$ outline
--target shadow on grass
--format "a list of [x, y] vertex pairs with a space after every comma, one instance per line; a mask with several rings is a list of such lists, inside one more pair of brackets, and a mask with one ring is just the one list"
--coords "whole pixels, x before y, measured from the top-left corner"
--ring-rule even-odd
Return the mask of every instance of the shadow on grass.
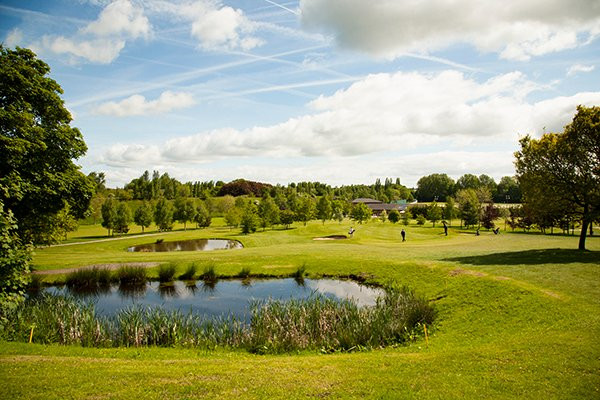
[[476, 256], [455, 257], [443, 259], [443, 261], [450, 261], [459, 262], [463, 264], [478, 265], [512, 265], [525, 264], [529, 265], [542, 264], [554, 264], [581, 263], [600, 264], [600, 252], [586, 251], [581, 251], [574, 249], [543, 249], [539, 250], [531, 250], [512, 252], [495, 253], [491, 254]]

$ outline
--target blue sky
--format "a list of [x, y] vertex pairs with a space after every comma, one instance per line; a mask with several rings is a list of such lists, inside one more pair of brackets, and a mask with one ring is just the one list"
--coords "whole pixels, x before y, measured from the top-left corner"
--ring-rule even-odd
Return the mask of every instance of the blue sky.
[[80, 161], [84, 171], [105, 171], [109, 186], [121, 186], [146, 170], [160, 170], [183, 181], [248, 179], [280, 184], [314, 179], [334, 185], [374, 182], [376, 178], [399, 177], [404, 185], [413, 186], [421, 176], [444, 172], [455, 178], [465, 173], [488, 174], [496, 179], [514, 173], [512, 156], [522, 135], [561, 130], [572, 118], [577, 104], [600, 105], [600, 0], [456, 1], [273, 0], [231, 1], [102, 0], [0, 1], [0, 39], [8, 46], [30, 47], [53, 68], [51, 75], [64, 88], [64, 101], [74, 117], [73, 125], [81, 129], [90, 150]]

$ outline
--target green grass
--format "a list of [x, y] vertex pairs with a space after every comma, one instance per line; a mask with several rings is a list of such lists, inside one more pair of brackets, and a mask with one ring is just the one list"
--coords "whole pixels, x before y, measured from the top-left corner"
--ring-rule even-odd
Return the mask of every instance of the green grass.
[[[0, 342], [0, 398], [131, 398], [143, 393], [145, 398], [167, 399], [186, 398], [410, 398], [449, 399], [458, 398], [527, 399], [600, 398], [600, 269], [598, 259], [600, 236], [588, 238], [586, 253], [576, 252], [578, 238], [572, 236], [513, 233], [503, 231], [498, 235], [484, 231], [477, 237], [473, 231], [460, 231], [455, 220], [447, 238], [440, 227], [408, 225], [406, 242], [400, 242], [401, 224], [373, 222], [355, 226], [354, 238], [337, 241], [313, 241], [315, 237], [347, 233], [350, 222], [324, 224], [316, 220], [305, 227], [298, 223], [288, 230], [268, 230], [245, 236], [237, 230], [219, 226], [155, 236], [37, 249], [33, 262], [38, 271], [114, 262], [173, 262], [181, 274], [194, 261], [200, 266], [216, 265], [220, 276], [233, 276], [246, 267], [254, 274], [289, 276], [303, 263], [307, 276], [358, 276], [372, 283], [406, 285], [435, 304], [438, 315], [427, 345], [422, 337], [409, 345], [364, 352], [322, 355], [312, 350], [291, 355], [262, 356], [218, 348], [213, 350], [179, 348], [127, 348], [93, 349], [81, 347]], [[126, 246], [153, 242], [158, 238], [169, 240], [217, 237], [239, 239], [246, 248], [240, 250], [188, 253], [127, 253]], [[64, 275], [46, 276], [45, 281], [64, 280]], [[157, 277], [157, 268], [148, 270], [149, 277]]]

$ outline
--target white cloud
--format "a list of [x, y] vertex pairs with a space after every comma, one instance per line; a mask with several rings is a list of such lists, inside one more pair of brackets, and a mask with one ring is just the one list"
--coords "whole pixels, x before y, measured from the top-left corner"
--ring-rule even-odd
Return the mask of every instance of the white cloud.
[[567, 71], [567, 76], [572, 76], [580, 72], [584, 72], [585, 73], [593, 71], [595, 68], [595, 66], [591, 65], [573, 64]]
[[70, 62], [76, 62], [83, 60], [94, 63], [109, 64], [117, 58], [125, 46], [127, 40], [142, 37], [148, 38], [151, 33], [151, 27], [141, 8], [133, 5], [129, 0], [116, 0], [106, 6], [100, 14], [97, 20], [91, 22], [71, 37], [44, 35], [41, 42], [34, 43], [33, 47], [44, 49], [57, 54], [66, 54], [71, 57]]
[[499, 53], [502, 58], [525, 61], [532, 57], [576, 47], [588, 43], [600, 34], [600, 7], [597, 2], [586, 0], [574, 0], [567, 2], [559, 0], [510, 0], [499, 2], [468, 0], [447, 1], [443, 0], [430, 0], [403, 2], [392, 0], [382, 0], [375, 2], [360, 0], [300, 0], [300, 6], [302, 23], [306, 28], [333, 33], [340, 45], [383, 57], [394, 58], [406, 52], [426, 53], [442, 49], [458, 43], [470, 43], [482, 51]]
[[244, 14], [242, 10], [222, 5], [220, 1], [214, 0], [203, 0], [190, 3], [186, 3], [175, 10], [183, 18], [191, 22], [191, 36], [198, 41], [200, 47], [209, 50], [225, 49], [230, 50], [236, 49], [249, 50], [262, 44], [262, 40], [256, 37], [252, 36], [255, 26]]
[[95, 112], [99, 114], [116, 116], [120, 117], [164, 113], [176, 109], [189, 107], [195, 104], [192, 94], [181, 92], [177, 92], [165, 91], [155, 100], [148, 101], [144, 96], [137, 94], [129, 97], [119, 102], [107, 102], [102, 104], [95, 109]]
[[84, 59], [93, 63], [106, 64], [110, 63], [117, 57], [125, 45], [125, 41], [116, 39], [100, 39], [86, 40], [72, 39], [61, 36], [56, 37], [48, 36], [43, 36], [41, 42], [41, 47], [51, 51], [56, 54], [67, 54], [73, 57], [72, 61], [76, 61], [80, 59]]
[[23, 33], [20, 29], [16, 28], [13, 28], [8, 34], [4, 42], [5, 46], [9, 48], [13, 48], [17, 46], [22, 46], [23, 37]]
[[[172, 139], [155, 147], [133, 145], [135, 151], [147, 152], [149, 156], [138, 160], [147, 164], [208, 161], [236, 157], [267, 157], [275, 159], [299, 157], [354, 157], [390, 151], [400, 153], [430, 145], [441, 144], [448, 146], [478, 145], [487, 146], [494, 141], [516, 143], [519, 134], [539, 133], [543, 130], [560, 130], [573, 117], [577, 104], [592, 105], [600, 103], [600, 92], [581, 93], [570, 97], [559, 97], [532, 104], [526, 100], [526, 95], [537, 88], [519, 72], [500, 75], [483, 82], [478, 82], [457, 71], [445, 71], [437, 74], [403, 73], [371, 75], [330, 96], [322, 96], [309, 104], [316, 112], [275, 125], [241, 130], [223, 129]], [[106, 153], [106, 161], [116, 163], [135, 161], [124, 157], [130, 150], [128, 145], [118, 145], [118, 150]]]
[[93, 21], [84, 28], [81, 32], [93, 34], [99, 36], [122, 35], [133, 38], [144, 37], [148, 37], [151, 32], [151, 26], [148, 19], [144, 14], [142, 9], [134, 6], [129, 0], [117, 0], [105, 7], [100, 14], [97, 20]]

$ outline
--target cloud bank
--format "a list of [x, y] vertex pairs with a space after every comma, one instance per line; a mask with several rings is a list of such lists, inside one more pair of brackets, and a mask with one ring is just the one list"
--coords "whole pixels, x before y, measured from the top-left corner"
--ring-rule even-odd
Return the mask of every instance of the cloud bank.
[[95, 109], [95, 113], [105, 115], [121, 117], [158, 114], [168, 112], [175, 109], [186, 108], [196, 104], [191, 94], [183, 92], [177, 92], [165, 91], [155, 100], [148, 101], [144, 96], [137, 94], [129, 97], [119, 102], [107, 102], [102, 104]]
[[452, 45], [466, 43], [473, 45], [482, 52], [494, 52], [504, 59], [525, 61], [533, 57], [573, 48], [590, 42], [600, 35], [600, 2], [587, 0], [574, 0], [566, 2], [561, 0], [510, 0], [499, 2], [471, 0], [414, 0], [408, 1], [386, 0], [373, 1], [355, 0], [300, 0], [301, 20], [305, 28], [332, 33], [341, 46], [361, 51], [381, 57], [396, 58], [406, 52], [427, 53], [447, 48]]

